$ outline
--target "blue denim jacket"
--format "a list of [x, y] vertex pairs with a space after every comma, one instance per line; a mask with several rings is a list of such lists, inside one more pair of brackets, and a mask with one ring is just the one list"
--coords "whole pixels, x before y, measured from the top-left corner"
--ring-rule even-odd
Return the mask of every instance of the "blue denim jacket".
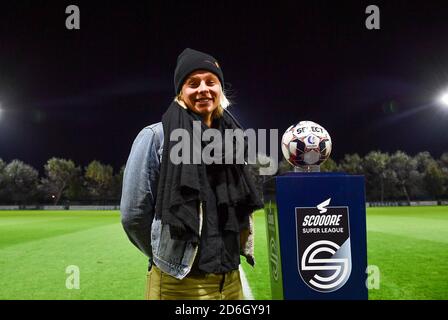
[[[198, 248], [188, 241], [176, 240], [171, 239], [169, 227], [162, 225], [161, 221], [155, 217], [155, 203], [164, 137], [162, 123], [156, 123], [145, 128], [139, 133], [134, 142], [124, 172], [122, 194], [120, 207], [122, 224], [128, 237], [133, 244], [149, 258], [150, 264], [154, 263], [160, 269], [178, 279], [184, 278], [190, 271], [197, 253]], [[250, 222], [250, 229], [241, 231], [241, 252], [250, 264], [254, 266], [253, 249], [253, 220], [251, 215]], [[198, 210], [200, 226], [202, 230], [202, 203], [198, 203]]]

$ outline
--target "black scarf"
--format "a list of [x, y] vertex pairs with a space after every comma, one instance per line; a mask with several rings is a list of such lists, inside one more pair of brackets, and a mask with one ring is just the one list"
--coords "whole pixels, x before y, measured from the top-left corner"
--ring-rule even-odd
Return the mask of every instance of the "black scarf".
[[[193, 121], [201, 121], [201, 138], [203, 130], [208, 129], [202, 121], [200, 116], [189, 110], [182, 107], [174, 101], [162, 117], [164, 137], [162, 160], [159, 178], [156, 206], [156, 216], [162, 220], [162, 224], [168, 224], [170, 228], [171, 238], [176, 239], [188, 240], [194, 243], [199, 243], [199, 224], [198, 205], [199, 201], [204, 201], [207, 197], [205, 188], [207, 176], [206, 166], [201, 159], [201, 164], [193, 164], [192, 159], [193, 141]], [[262, 207], [262, 202], [257, 194], [255, 186], [247, 165], [241, 164], [235, 164], [235, 157], [233, 163], [218, 165], [220, 169], [217, 176], [216, 193], [217, 206], [227, 206], [229, 214], [242, 213], [247, 215]], [[170, 159], [171, 148], [181, 142], [175, 141], [170, 141], [170, 136], [173, 130], [180, 128], [186, 130], [190, 137], [190, 164], [182, 164], [174, 165]], [[229, 112], [225, 111], [222, 117], [218, 119], [218, 128], [222, 135], [222, 141], [224, 145], [224, 129], [241, 129], [241, 127]], [[247, 143], [245, 140], [244, 149], [244, 155], [247, 159]], [[201, 142], [201, 153], [203, 148], [209, 142]], [[234, 145], [233, 150], [237, 150]]]

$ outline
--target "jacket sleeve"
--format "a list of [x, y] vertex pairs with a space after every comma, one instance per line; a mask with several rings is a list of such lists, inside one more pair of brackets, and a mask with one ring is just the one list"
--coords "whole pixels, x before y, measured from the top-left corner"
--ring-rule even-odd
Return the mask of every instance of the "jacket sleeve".
[[249, 226], [240, 231], [240, 254], [244, 256], [246, 259], [247, 263], [253, 267], [255, 266], [254, 247], [254, 232], [255, 234], [254, 225], [254, 213], [249, 214]]
[[160, 162], [158, 156], [156, 144], [157, 137], [152, 128], [148, 127], [140, 132], [133, 143], [129, 157], [127, 161], [124, 173], [122, 193], [120, 208], [122, 225], [130, 241], [141, 251], [152, 260], [151, 237], [151, 226], [154, 215], [155, 207], [155, 196], [159, 171]]

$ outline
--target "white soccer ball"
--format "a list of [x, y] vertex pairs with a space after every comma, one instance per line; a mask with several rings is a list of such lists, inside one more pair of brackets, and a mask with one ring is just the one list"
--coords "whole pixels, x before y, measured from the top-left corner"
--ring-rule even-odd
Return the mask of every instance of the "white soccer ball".
[[328, 132], [320, 125], [311, 121], [302, 121], [297, 124], [290, 126], [283, 135], [281, 146], [283, 155], [290, 164], [294, 166], [301, 166], [320, 165], [329, 158], [331, 152], [332, 146], [331, 138]]

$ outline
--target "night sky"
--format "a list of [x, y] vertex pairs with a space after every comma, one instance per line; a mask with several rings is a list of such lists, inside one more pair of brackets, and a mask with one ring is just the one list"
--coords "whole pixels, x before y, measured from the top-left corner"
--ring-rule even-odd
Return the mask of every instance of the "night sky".
[[[116, 171], [125, 164], [133, 140], [142, 128], [158, 121], [174, 97], [173, 75], [178, 54], [187, 47], [210, 53], [220, 62], [233, 105], [230, 109], [246, 128], [279, 129], [281, 135], [291, 125], [303, 120], [315, 121], [327, 129], [333, 138], [333, 158], [339, 160], [346, 152], [364, 155], [370, 150], [394, 151], [403, 150], [413, 155], [421, 151], [430, 151], [435, 158], [448, 151], [448, 110], [443, 110], [435, 101], [441, 91], [448, 88], [448, 1], [298, 1], [283, 3], [279, 1], [245, 3], [220, 1], [167, 2], [163, 4], [151, 1], [21, 1], [1, 4], [0, 11], [0, 134], [0, 158], [6, 161], [19, 159], [41, 170], [45, 162], [53, 156], [68, 158], [83, 166], [94, 160], [113, 165]], [[378, 5], [381, 11], [381, 30], [367, 30], [365, 9], [370, 4]], [[67, 30], [65, 8], [71, 4], [79, 5], [81, 15], [81, 30]]]

